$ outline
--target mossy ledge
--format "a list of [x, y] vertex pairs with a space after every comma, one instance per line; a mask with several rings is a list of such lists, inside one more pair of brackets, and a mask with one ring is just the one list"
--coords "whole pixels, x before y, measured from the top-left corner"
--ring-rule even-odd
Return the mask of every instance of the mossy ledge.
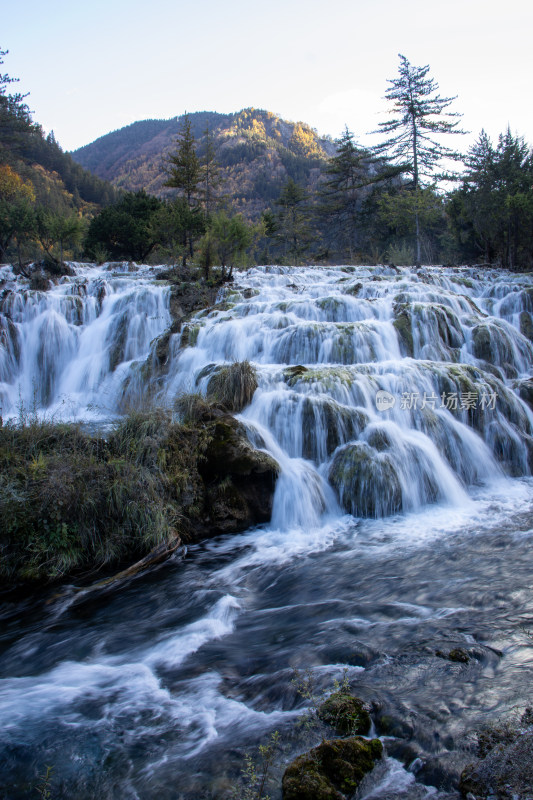
[[145, 414], [136, 413], [122, 420], [109, 435], [90, 434], [78, 425], [34, 421], [25, 425], [7, 424], [0, 428], [0, 513], [3, 523], [0, 533], [0, 575], [4, 588], [31, 588], [68, 579], [87, 584], [101, 576], [140, 562], [146, 564], [170, 554], [180, 542], [192, 542], [221, 533], [239, 532], [270, 519], [279, 465], [267, 454], [251, 447], [243, 427], [230, 415], [195, 397], [187, 403], [189, 411], [178, 421], [170, 412], [160, 410]]
[[377, 739], [369, 740], [356, 736], [345, 739], [325, 740], [319, 745], [308, 752], [297, 757], [285, 771], [282, 782], [282, 800], [343, 800], [355, 792], [365, 775], [373, 769], [376, 760], [381, 759], [383, 748], [381, 742]]
[[368, 734], [371, 724], [370, 716], [364, 705], [363, 701], [345, 691], [340, 690], [330, 695], [317, 709], [317, 716], [324, 722], [332, 726], [337, 734], [341, 736], [360, 734], [364, 735]]

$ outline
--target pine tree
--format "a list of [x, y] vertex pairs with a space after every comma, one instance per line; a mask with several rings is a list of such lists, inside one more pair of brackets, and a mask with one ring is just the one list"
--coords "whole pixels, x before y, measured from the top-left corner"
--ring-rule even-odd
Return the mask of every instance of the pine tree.
[[337, 153], [329, 162], [325, 170], [325, 179], [320, 188], [321, 204], [319, 208], [319, 215], [327, 218], [335, 238], [343, 251], [348, 253], [352, 262], [356, 245], [359, 223], [358, 219], [362, 196], [362, 188], [370, 182], [369, 168], [372, 161], [369, 153], [355, 145], [353, 133], [346, 126], [342, 136], [336, 141]]
[[[168, 157], [168, 179], [164, 185], [179, 190], [179, 196], [184, 198], [191, 212], [198, 207], [201, 193], [201, 186], [203, 179], [203, 169], [196, 152], [196, 142], [192, 131], [189, 115], [185, 114], [182, 120], [181, 127], [177, 139], [177, 150]], [[190, 258], [194, 256], [194, 246], [195, 232], [192, 228], [186, 232]], [[186, 253], [183, 252], [183, 267], [186, 263]]]
[[392, 85], [386, 90], [385, 98], [394, 104], [394, 115], [388, 120], [379, 124], [379, 130], [374, 133], [393, 134], [374, 149], [377, 154], [387, 156], [402, 167], [404, 172], [412, 177], [413, 205], [416, 233], [416, 264], [420, 265], [421, 249], [419, 212], [419, 190], [425, 179], [435, 178], [435, 171], [443, 159], [460, 160], [459, 154], [433, 138], [437, 134], [461, 134], [465, 132], [457, 128], [461, 114], [445, 111], [457, 97], [441, 97], [438, 93], [438, 85], [433, 78], [428, 77], [429, 65], [418, 67], [412, 66], [405, 56], [400, 55], [399, 77], [388, 81]]
[[[8, 93], [9, 84], [17, 83], [20, 79], [11, 77], [7, 74], [0, 74], [0, 163], [8, 163], [10, 152], [20, 147], [22, 135], [36, 128], [32, 123], [29, 108], [24, 101], [28, 95], [19, 93]], [[3, 58], [9, 51], [0, 49], [0, 66], [4, 63]]]
[[202, 178], [202, 168], [196, 152], [196, 144], [188, 114], [185, 114], [182, 120], [176, 143], [176, 150], [168, 158], [168, 167], [167, 172], [169, 176], [164, 185], [179, 190], [181, 195], [185, 198], [189, 207], [197, 205], [198, 199], [198, 188]]
[[215, 150], [213, 140], [213, 135], [208, 123], [205, 132], [205, 138], [206, 148], [203, 160], [202, 167], [203, 187], [202, 191], [206, 219], [207, 221], [214, 210], [215, 191], [220, 181], [218, 165], [216, 161]]
[[292, 261], [295, 265], [299, 264], [312, 239], [312, 232], [309, 224], [310, 216], [307, 204], [307, 197], [304, 189], [291, 178], [289, 178], [282, 190], [276, 204], [280, 209], [274, 216], [274, 226], [273, 231], [275, 236], [282, 244], [285, 257]]

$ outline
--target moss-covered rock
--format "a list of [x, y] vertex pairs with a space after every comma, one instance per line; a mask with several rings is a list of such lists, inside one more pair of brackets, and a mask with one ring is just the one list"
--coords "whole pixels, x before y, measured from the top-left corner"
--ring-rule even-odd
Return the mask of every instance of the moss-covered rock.
[[521, 334], [526, 337], [529, 341], [533, 342], [533, 323], [532, 319], [531, 314], [526, 311], [522, 311], [519, 318], [520, 330]]
[[365, 775], [373, 769], [375, 763], [382, 755], [382, 744], [378, 739], [366, 740], [360, 737], [354, 737], [346, 739], [325, 740], [317, 747], [295, 759], [285, 771], [282, 782], [282, 800], [343, 800], [355, 792]]
[[183, 326], [181, 334], [180, 345], [182, 347], [193, 347], [197, 344], [198, 337], [200, 330], [200, 325], [187, 324]]
[[332, 726], [338, 735], [352, 735], [359, 734], [366, 735], [370, 729], [370, 716], [363, 703], [360, 699], [344, 691], [336, 691], [319, 706], [317, 712], [320, 719], [327, 724]]
[[247, 439], [244, 427], [231, 416], [209, 410], [204, 420], [207, 425], [208, 438], [199, 471], [206, 485], [209, 505], [207, 522], [211, 534], [232, 531], [242, 531], [253, 525], [269, 521], [271, 516], [274, 491], [280, 468], [276, 461], [268, 454], [253, 447]]
[[483, 758], [467, 767], [462, 773], [459, 786], [463, 798], [474, 797], [478, 800], [493, 798], [497, 800], [531, 800], [533, 783], [533, 729], [522, 733], [516, 732], [514, 736], [496, 737], [495, 745]]
[[410, 305], [406, 303], [396, 303], [394, 307], [395, 318], [393, 324], [396, 330], [402, 355], [412, 357], [414, 356], [414, 345], [412, 327], [412, 317]]
[[202, 408], [192, 417], [177, 424], [166, 410], [128, 416], [104, 439], [82, 431], [78, 425], [36, 423], [24, 428], [9, 424], [0, 427], [0, 549], [0, 577], [5, 584], [55, 581], [106, 568], [115, 570], [145, 557], [152, 549], [178, 540], [193, 541], [220, 533], [236, 532], [269, 520], [279, 466], [268, 454], [254, 449], [247, 439], [245, 429], [234, 418], [212, 408], [202, 399]]
[[368, 415], [362, 410], [349, 408], [324, 395], [304, 397], [301, 406], [302, 449], [301, 457], [320, 463], [328, 457], [340, 446], [353, 439], [357, 438], [368, 423]]
[[491, 361], [493, 356], [493, 351], [492, 347], [491, 334], [489, 327], [485, 324], [482, 324], [475, 327], [472, 333], [473, 353], [476, 358], [487, 361]]
[[220, 404], [228, 411], [239, 412], [243, 410], [245, 406], [249, 405], [258, 386], [256, 369], [247, 361], [242, 361], [216, 368], [207, 385], [207, 398]]
[[402, 509], [402, 494], [400, 482], [388, 453], [379, 452], [365, 442], [358, 442], [340, 449], [334, 456], [329, 473], [329, 480], [336, 491], [342, 506], [354, 516], [379, 517], [396, 513]]
[[470, 657], [467, 651], [462, 648], [455, 648], [447, 653], [440, 650], [435, 651], [435, 656], [457, 663], [467, 663], [470, 661]]
[[519, 395], [524, 402], [533, 410], [533, 379], [528, 379], [519, 382], [517, 386], [518, 391]]
[[356, 283], [356, 284], [349, 286], [344, 289], [344, 293], [357, 297], [360, 293], [362, 288], [363, 288], [363, 284], [360, 282]]

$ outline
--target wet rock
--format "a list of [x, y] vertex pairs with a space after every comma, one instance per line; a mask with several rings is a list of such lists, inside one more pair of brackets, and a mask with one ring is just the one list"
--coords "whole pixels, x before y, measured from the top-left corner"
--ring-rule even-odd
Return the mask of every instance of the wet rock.
[[244, 427], [229, 415], [222, 415], [211, 420], [208, 426], [209, 437], [202, 462], [199, 466], [199, 471], [206, 485], [208, 505], [209, 525], [212, 533], [242, 531], [253, 525], [269, 521], [271, 517], [274, 491], [280, 468], [276, 461], [267, 453], [255, 449], [247, 439]]
[[363, 703], [360, 699], [344, 691], [337, 691], [319, 706], [317, 712], [319, 718], [327, 724], [332, 726], [337, 734], [344, 735], [367, 734], [371, 723], [370, 716]]
[[333, 400], [322, 396], [312, 396], [304, 399], [301, 405], [302, 445], [302, 457], [309, 460], [321, 461], [332, 454], [338, 447], [353, 439], [357, 438], [368, 423], [368, 415], [360, 410], [349, 409]]
[[215, 303], [219, 288], [198, 282], [182, 281], [171, 286], [169, 309], [173, 320], [179, 322], [183, 322], [193, 313], [203, 309], [212, 307]]
[[375, 517], [386, 516], [400, 511], [402, 507], [402, 495], [401, 486], [394, 466], [388, 453], [379, 453], [365, 442], [358, 442], [338, 450], [333, 459], [329, 474], [329, 480], [336, 491], [342, 506], [354, 516]]
[[483, 324], [475, 327], [472, 333], [473, 349], [473, 353], [476, 358], [489, 362], [493, 360], [493, 354], [490, 330], [487, 325]]
[[533, 730], [529, 729], [525, 732], [518, 732], [510, 744], [500, 743], [493, 747], [486, 756], [475, 763], [468, 766], [462, 773], [459, 786], [462, 795], [465, 799], [470, 795], [477, 800], [485, 800], [490, 797], [499, 800], [531, 800], [533, 783]]
[[412, 318], [409, 304], [405, 303], [396, 303], [394, 307], [395, 318], [393, 324], [396, 330], [402, 355], [410, 357], [414, 357], [414, 347], [412, 327]]
[[500, 321], [496, 322], [486, 322], [476, 326], [472, 332], [472, 342], [473, 354], [477, 358], [501, 367], [508, 378], [515, 378], [518, 373], [516, 361], [517, 356], [515, 350], [527, 357], [527, 344], [516, 332], [513, 328], [506, 329]]
[[533, 379], [527, 379], [518, 383], [517, 387], [520, 398], [533, 410]]
[[359, 736], [346, 739], [334, 740], [325, 740], [318, 746], [295, 759], [285, 771], [282, 782], [282, 800], [343, 800], [354, 793], [366, 774], [372, 770], [376, 761], [382, 757], [382, 744], [378, 739], [366, 740]]
[[183, 326], [180, 342], [180, 347], [193, 347], [196, 345], [200, 329], [199, 325], [188, 324]]
[[170, 329], [169, 329], [159, 337], [156, 341], [153, 353], [158, 366], [163, 367], [167, 364], [169, 357], [169, 347], [172, 334]]
[[533, 323], [532, 319], [531, 314], [526, 311], [521, 311], [519, 319], [520, 331], [523, 336], [526, 337], [529, 341], [533, 342]]
[[299, 377], [309, 372], [308, 368], [301, 365], [296, 365], [284, 369], [283, 376], [289, 385], [289, 386], [293, 386]]
[[420, 759], [421, 763], [417, 764], [416, 775], [417, 781], [426, 785], [436, 787], [440, 790], [451, 790], [456, 789], [465, 764], [465, 754], [459, 751], [454, 751], [450, 752], [444, 751], [437, 755], [425, 756]]
[[344, 293], [347, 294], [354, 296], [358, 296], [359, 295], [362, 288], [363, 288], [363, 284], [359, 282], [351, 286], [349, 286], [344, 289]]
[[392, 713], [387, 713], [379, 715], [376, 719], [376, 724], [379, 734], [406, 740], [410, 740], [414, 735], [414, 726], [407, 720], [407, 710], [404, 714]]
[[440, 650], [435, 651], [435, 655], [441, 658], [449, 660], [453, 662], [460, 663], [468, 663], [470, 660], [470, 656], [467, 651], [462, 648], [455, 648], [450, 651], [446, 653]]

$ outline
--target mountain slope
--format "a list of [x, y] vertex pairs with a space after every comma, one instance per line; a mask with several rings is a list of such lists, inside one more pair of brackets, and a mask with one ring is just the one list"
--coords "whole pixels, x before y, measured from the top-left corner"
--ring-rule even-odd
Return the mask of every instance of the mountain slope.
[[[212, 112], [198, 112], [189, 115], [200, 158], [206, 150], [205, 133], [208, 125], [220, 170], [219, 194], [229, 198], [237, 210], [254, 219], [277, 198], [288, 178], [292, 178], [310, 191], [316, 188], [321, 167], [335, 152], [335, 145], [330, 139], [320, 138], [316, 132], [304, 123], [286, 122], [271, 112], [251, 108], [232, 114], [220, 114]], [[106, 135], [72, 153], [72, 157], [82, 166], [101, 178], [112, 182], [116, 187], [133, 191], [142, 189], [161, 197], [170, 196], [171, 191], [165, 188], [165, 160], [175, 148], [182, 117], [167, 120], [149, 120], [141, 121]]]

